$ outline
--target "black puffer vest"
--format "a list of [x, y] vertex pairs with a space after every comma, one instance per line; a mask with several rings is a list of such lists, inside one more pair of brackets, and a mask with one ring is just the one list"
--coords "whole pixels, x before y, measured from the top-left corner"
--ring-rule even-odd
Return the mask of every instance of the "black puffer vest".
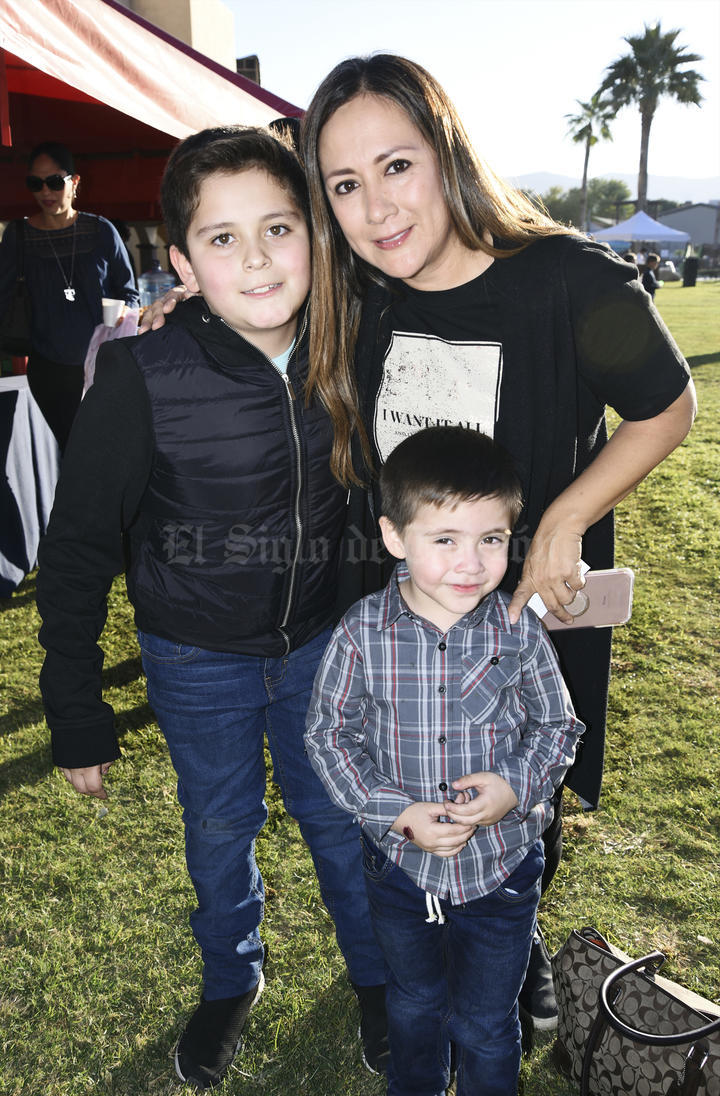
[[291, 357], [286, 380], [264, 354], [209, 313], [200, 298], [180, 307], [165, 328], [133, 341], [131, 351], [144, 378], [151, 405], [155, 438], [155, 455], [149, 483], [131, 532], [128, 589], [139, 628], [166, 638], [214, 650], [278, 657], [310, 640], [333, 621], [333, 608], [346, 495], [328, 469], [333, 429], [321, 405], [305, 406], [303, 388], [307, 371], [307, 340], [303, 332]]

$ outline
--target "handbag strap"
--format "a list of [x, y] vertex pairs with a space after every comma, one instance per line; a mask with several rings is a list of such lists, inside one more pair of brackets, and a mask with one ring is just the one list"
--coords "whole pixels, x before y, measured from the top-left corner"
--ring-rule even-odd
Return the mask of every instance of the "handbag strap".
[[[708, 1056], [708, 1044], [702, 1041], [692, 1045], [686, 1055], [682, 1077], [678, 1076], [667, 1090], [667, 1096], [697, 1096], [705, 1078], [703, 1072]], [[607, 1027], [607, 1019], [599, 1009], [590, 1031], [584, 1052], [582, 1067], [580, 1096], [592, 1096], [590, 1089], [590, 1076], [594, 1053]]]
[[632, 1027], [619, 1017], [613, 1008], [619, 991], [612, 992], [616, 984], [629, 974], [643, 967], [648, 967], [652, 973], [658, 970], [665, 960], [665, 956], [660, 952], [653, 952], [646, 956], [624, 964], [606, 978], [601, 987], [599, 998], [600, 1009], [606, 1019], [619, 1033], [636, 1042], [656, 1046], [674, 1046], [684, 1043], [696, 1042], [720, 1031], [720, 1017], [698, 1028], [687, 1031], [663, 1035], [638, 1030]]
[[667, 1096], [697, 1096], [704, 1079], [703, 1071], [708, 1055], [708, 1044], [704, 1040], [709, 1035], [720, 1029], [720, 1019], [694, 1031], [662, 1037], [635, 1031], [618, 1018], [613, 1008], [621, 994], [621, 987], [616, 984], [621, 976], [644, 965], [657, 969], [666, 958], [662, 953], [656, 952], [641, 959], [624, 965], [606, 979], [602, 986], [598, 1011], [589, 1033], [583, 1055], [580, 1096], [590, 1096], [590, 1076], [594, 1053], [602, 1038], [608, 1024], [635, 1041], [655, 1045], [677, 1045], [681, 1042], [693, 1042], [686, 1055], [682, 1076], [678, 1076], [667, 1091]]
[[584, 1049], [581, 1078], [581, 1091], [580, 1096], [590, 1096], [590, 1072], [595, 1050], [607, 1026], [607, 1020], [602, 1010], [599, 1008], [593, 1023]]

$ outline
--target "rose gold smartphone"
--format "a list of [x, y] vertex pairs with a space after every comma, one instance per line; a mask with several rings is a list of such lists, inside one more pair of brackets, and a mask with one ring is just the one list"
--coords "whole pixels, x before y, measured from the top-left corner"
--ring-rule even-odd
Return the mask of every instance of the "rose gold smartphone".
[[573, 617], [573, 624], [567, 624], [561, 621], [550, 612], [542, 617], [543, 623], [548, 630], [565, 630], [589, 627], [605, 627], [623, 624], [630, 619], [632, 608], [634, 573], [629, 567], [604, 570], [588, 570], [585, 575], [585, 585], [576, 595], [574, 600], [566, 608]]

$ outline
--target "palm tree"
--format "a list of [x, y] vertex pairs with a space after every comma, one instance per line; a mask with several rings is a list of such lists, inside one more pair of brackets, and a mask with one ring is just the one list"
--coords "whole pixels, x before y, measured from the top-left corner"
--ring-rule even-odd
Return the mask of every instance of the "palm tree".
[[605, 77], [596, 94], [601, 95], [608, 91], [616, 111], [630, 104], [637, 104], [641, 117], [641, 140], [638, 182], [638, 210], [645, 210], [647, 203], [647, 169], [650, 129], [661, 97], [665, 95], [673, 97], [681, 103], [699, 105], [702, 99], [698, 84], [705, 78], [693, 69], [680, 69], [685, 65], [702, 59], [699, 55], [688, 53], [685, 48], [674, 45], [680, 29], [663, 33], [659, 22], [653, 27], [645, 26], [644, 35], [624, 38], [632, 51], [617, 59], [607, 67]]
[[584, 163], [581, 190], [580, 228], [585, 231], [589, 228], [587, 203], [588, 183], [588, 169], [590, 150], [592, 146], [602, 139], [612, 139], [608, 123], [610, 118], [614, 115], [614, 108], [609, 100], [603, 100], [599, 93], [595, 93], [589, 102], [575, 101], [580, 109], [578, 113], [564, 115], [568, 121], [568, 133], [575, 143], [584, 143], [585, 147]]

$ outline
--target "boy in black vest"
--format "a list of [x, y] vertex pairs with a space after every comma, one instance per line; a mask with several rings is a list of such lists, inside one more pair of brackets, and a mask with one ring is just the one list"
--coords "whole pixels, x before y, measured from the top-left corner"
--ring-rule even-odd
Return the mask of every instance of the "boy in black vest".
[[40, 680], [56, 765], [78, 792], [106, 798], [103, 780], [119, 753], [111, 707], [101, 699], [102, 652], [96, 644], [105, 621], [108, 589], [123, 567], [123, 536], [128, 550], [127, 585], [136, 620], [149, 696], [178, 774], [178, 796], [184, 810], [187, 864], [199, 901], [190, 921], [203, 958], [203, 997], [178, 1042], [174, 1060], [179, 1078], [202, 1090], [218, 1084], [233, 1061], [251, 1007], [262, 991], [264, 954], [259, 932], [265, 898], [253, 846], [266, 818], [264, 735], [287, 810], [299, 821], [360, 1003], [364, 1058], [375, 1071], [385, 1062], [383, 962], [371, 931], [353, 820], [331, 803], [304, 754], [303, 729], [315, 671], [330, 633], [346, 492], [330, 473], [333, 425], [319, 398], [305, 398], [308, 366], [305, 302], [311, 280], [305, 180], [293, 152], [266, 131], [234, 128], [201, 132], [178, 145], [169, 160], [161, 187], [174, 267], [196, 296], [177, 309], [164, 329], [104, 346], [98, 357], [95, 381], [78, 414], [66, 454], [50, 525], [40, 556], [38, 599], [46, 657]]

